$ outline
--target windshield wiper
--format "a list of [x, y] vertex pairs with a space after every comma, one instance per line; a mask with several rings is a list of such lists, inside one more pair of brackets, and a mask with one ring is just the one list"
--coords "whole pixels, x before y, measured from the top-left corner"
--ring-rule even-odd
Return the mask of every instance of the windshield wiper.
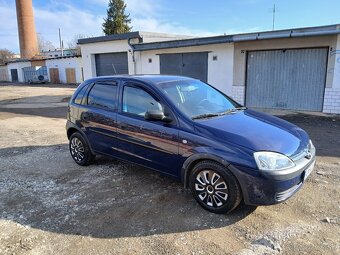
[[192, 117], [193, 121], [195, 119], [201, 119], [213, 117], [219, 116], [221, 114], [215, 113], [210, 113], [206, 114], [202, 114]]
[[220, 115], [225, 115], [231, 113], [233, 113], [237, 111], [245, 110], [248, 108], [246, 107], [235, 107], [237, 108], [232, 108], [226, 111], [219, 114]]
[[237, 108], [233, 108], [228, 110], [224, 112], [217, 113], [213, 113], [203, 114], [192, 117], [193, 121], [195, 119], [202, 119], [207, 118], [220, 116], [224, 115], [238, 111], [242, 110], [246, 110], [248, 108], [246, 107], [235, 107]]

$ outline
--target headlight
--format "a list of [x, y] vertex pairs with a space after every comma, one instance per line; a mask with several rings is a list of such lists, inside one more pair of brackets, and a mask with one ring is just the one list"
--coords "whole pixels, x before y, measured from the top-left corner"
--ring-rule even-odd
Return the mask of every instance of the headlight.
[[282, 154], [271, 152], [262, 151], [260, 152], [255, 152], [254, 155], [255, 160], [259, 169], [262, 170], [282, 170], [290, 168], [295, 166], [294, 162], [288, 157]]

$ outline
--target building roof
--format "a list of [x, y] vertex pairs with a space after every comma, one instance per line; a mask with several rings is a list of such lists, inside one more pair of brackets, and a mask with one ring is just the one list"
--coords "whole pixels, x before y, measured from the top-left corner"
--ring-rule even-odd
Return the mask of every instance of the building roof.
[[135, 38], [141, 38], [141, 35], [139, 31], [135, 31], [137, 32], [132, 32], [119, 34], [115, 34], [111, 35], [103, 36], [88, 38], [80, 39], [78, 40], [78, 44], [86, 44], [91, 43], [102, 42], [118, 40], [123, 40]]
[[15, 63], [24, 62], [30, 62], [30, 59], [20, 58], [16, 59], [12, 59], [7, 62], [7, 64]]
[[195, 46], [213, 44], [228, 43], [245, 41], [249, 41], [269, 39], [290, 38], [312, 36], [331, 35], [340, 34], [340, 24], [333, 25], [315, 27], [297, 28], [281, 30], [250, 33], [239, 34], [225, 35], [209, 37], [204, 37], [187, 39], [158, 42], [132, 44], [135, 51], [155, 50], [158, 49], [173, 48]]
[[131, 39], [138, 38], [140, 43], [143, 41], [143, 38], [150, 38], [148, 39], [156, 38], [162, 40], [178, 39], [189, 38], [193, 38], [193, 36], [180, 35], [174, 34], [161, 33], [149, 32], [140, 31], [136, 31], [134, 32], [130, 32], [126, 33], [118, 34], [103, 36], [88, 38], [80, 39], [78, 40], [78, 44], [87, 44], [92, 43], [103, 42], [119, 40], [126, 40]]

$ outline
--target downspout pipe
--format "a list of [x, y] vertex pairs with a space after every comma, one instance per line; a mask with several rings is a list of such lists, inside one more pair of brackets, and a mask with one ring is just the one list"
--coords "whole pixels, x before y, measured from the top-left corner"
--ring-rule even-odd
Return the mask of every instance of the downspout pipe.
[[[134, 46], [131, 42], [131, 39], [137, 39], [135, 38], [129, 38], [127, 42], [131, 50], [132, 58], [134, 69], [134, 74], [136, 74], [136, 67], [135, 54], [135, 50]], [[139, 43], [141, 43], [143, 39], [142, 38], [139, 34], [139, 37], [136, 37], [139, 39]]]

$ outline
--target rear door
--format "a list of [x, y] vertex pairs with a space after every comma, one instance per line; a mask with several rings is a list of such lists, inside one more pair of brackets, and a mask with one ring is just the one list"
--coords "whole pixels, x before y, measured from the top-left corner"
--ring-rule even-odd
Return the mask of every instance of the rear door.
[[97, 152], [109, 155], [113, 154], [113, 149], [116, 145], [116, 119], [117, 115], [116, 111], [117, 107], [117, 99], [118, 83], [115, 81], [106, 81], [104, 82], [96, 82], [89, 88], [85, 102], [80, 109], [80, 121], [93, 149]]
[[[179, 163], [178, 156], [178, 129], [175, 117], [165, 104], [152, 92], [142, 84], [130, 83], [125, 83], [122, 87], [120, 94], [120, 105], [117, 117], [117, 150], [121, 153], [122, 157], [130, 161], [141, 164], [174, 176], [178, 176]], [[171, 116], [174, 121], [170, 123], [166, 123], [161, 121], [145, 121], [144, 116], [145, 112], [149, 110], [155, 110], [158, 109], [163, 109], [165, 113]]]

